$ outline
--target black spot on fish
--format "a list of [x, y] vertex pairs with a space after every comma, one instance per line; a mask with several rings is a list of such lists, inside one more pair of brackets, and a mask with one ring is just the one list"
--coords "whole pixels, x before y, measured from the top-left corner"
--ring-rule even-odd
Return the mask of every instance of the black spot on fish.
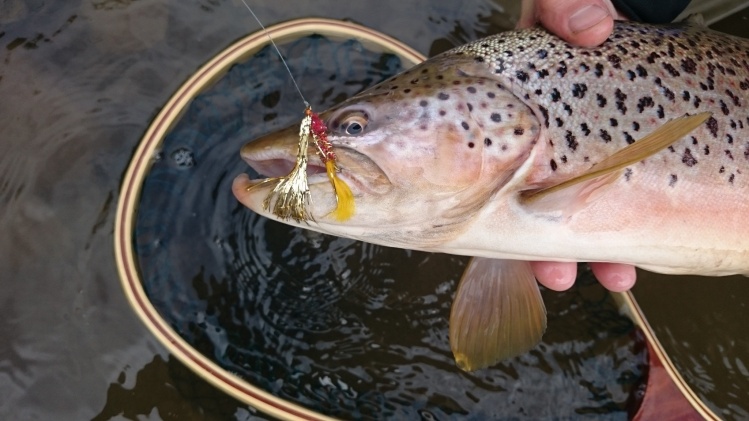
[[654, 102], [652, 98], [653, 97], [646, 96], [641, 98], [640, 98], [638, 102], [637, 108], [640, 113], [642, 113], [646, 107], [652, 107], [654, 106]]
[[487, 147], [492, 145], [492, 140], [488, 137], [484, 139], [484, 143]]
[[643, 78], [647, 77], [648, 74], [646, 69], [642, 66], [641, 65], [637, 65], [635, 69], [638, 75], [639, 76]]
[[471, 86], [470, 86], [466, 88], [469, 93], [473, 93], [472, 94], [477, 92], [477, 89], [475, 87]]
[[728, 179], [729, 183], [733, 184], [735, 176], [734, 174], [731, 174]]
[[572, 151], [576, 151], [578, 144], [576, 140], [576, 138], [571, 131], [567, 130], [565, 136], [565, 140], [566, 138], [567, 145]]
[[523, 71], [518, 70], [516, 73], [516, 78], [522, 82], [527, 82], [529, 78], [527, 73]]
[[444, 110], [439, 110], [439, 114], [440, 116], [444, 116], [446, 115], [446, 111]]
[[725, 150], [724, 151], [727, 157], [731, 160], [735, 159], [734, 158], [731, 151], [727, 149]]
[[579, 98], [583, 98], [588, 89], [586, 84], [582, 83], [575, 83], [574, 85], [573, 83], [572, 93], [574, 97]]
[[678, 178], [676, 174], [672, 174], [670, 175], [669, 186], [672, 187], [677, 183]]
[[640, 127], [640, 124], [636, 121], [632, 123], [633, 129], [635, 131], [639, 131]]
[[566, 155], [562, 155], [561, 158], [562, 163], [567, 163], [568, 161], [568, 159]]
[[466, 103], [466, 105], [470, 113], [473, 109], [473, 105], [470, 103]]
[[618, 121], [614, 118], [610, 118], [610, 125], [611, 127], [615, 127], [618, 126]]
[[557, 102], [560, 100], [561, 96], [560, 92], [555, 88], [553, 88], [551, 93], [550, 96], [552, 102]]
[[624, 174], [625, 179], [626, 181], [630, 181], [631, 177], [633, 172], [631, 168], [626, 168]]
[[543, 93], [541, 89], [537, 89], [533, 92], [537, 95], [541, 95]]
[[449, 95], [447, 93], [441, 92], [438, 95], [438, 99], [443, 100], [447, 100], [449, 99]]
[[615, 96], [617, 100], [616, 103], [617, 109], [624, 115], [626, 114], [627, 108], [624, 102], [625, 99], [626, 101], [627, 95], [622, 92], [618, 87], [615, 92]]
[[710, 150], [709, 145], [705, 145], [704, 150], [703, 148], [704, 155], [708, 155], [710, 154]]
[[721, 108], [721, 110], [725, 116], [729, 114], [729, 110], [726, 103], [722, 100], [719, 101]]
[[524, 128], [520, 127], [515, 127], [514, 130], [514, 135], [519, 136], [524, 134]]
[[686, 73], [691, 74], [696, 74], [696, 67], [697, 67], [696, 63], [693, 59], [688, 57], [681, 60], [681, 67]]
[[569, 104], [565, 103], [563, 103], [563, 108], [568, 114], [570, 117], [572, 114], [572, 109]]
[[549, 73], [547, 69], [544, 69], [537, 71], [537, 77], [541, 79], [542, 79], [549, 75]]
[[734, 105], [738, 107], [742, 106], [741, 105], [740, 98], [731, 91], [732, 90], [726, 89], [725, 92], [732, 100]]
[[725, 167], [723, 166], [721, 166], [719, 170], [720, 175], [721, 174], [725, 172]]
[[493, 121], [498, 123], [502, 121], [502, 118], [500, 114], [498, 113], [493, 113], [490, 115], [490, 119]]
[[601, 77], [603, 75], [603, 71], [604, 67], [601, 63], [597, 63], [595, 66], [595, 70], [594, 73], [597, 77]]
[[691, 167], [698, 163], [698, 161], [694, 157], [691, 152], [689, 148], [686, 148], [682, 156], [682, 163], [684, 163], [687, 167]]
[[588, 123], [581, 123], [580, 127], [582, 131], [585, 136], [588, 136], [591, 132], [587, 124]]
[[713, 137], [717, 138], [718, 126], [717, 120], [713, 117], [712, 116], [707, 120], [706, 124], [710, 132], [713, 136]]
[[537, 55], [539, 59], [544, 59], [547, 57], [548, 53], [548, 51], [544, 49], [541, 49], [537, 51]]
[[627, 144], [631, 144], [635, 142], [635, 140], [628, 132], [624, 131], [623, 134], [627, 143]]
[[656, 62], [656, 61], [659, 57], [658, 53], [654, 52], [651, 52], [647, 57], [646, 59], [649, 64], [652, 64]]
[[429, 104], [428, 103], [426, 100], [421, 100], [419, 103], [420, 106], [425, 107]]
[[690, 99], [690, 93], [688, 91], [684, 90], [682, 94], [682, 97], [684, 101], [689, 101]]
[[550, 162], [550, 166], [553, 172], [557, 170], [557, 164], [555, 160], [553, 159], [551, 159]]
[[610, 142], [612, 138], [611, 137], [609, 133], [605, 130], [604, 129], [600, 129], [599, 134], [602, 139], [606, 142]]
[[698, 108], [701, 102], [701, 99], [697, 96], [695, 94], [694, 99], [693, 103], [694, 107], [694, 108]]
[[657, 114], [660, 119], [662, 119], [665, 117], [664, 108], [659, 104], [657, 108]]
[[616, 70], [621, 68], [621, 59], [618, 55], [614, 54], [610, 54], [607, 58], [608, 60]]
[[559, 63], [560, 65], [557, 69], [557, 73], [560, 77], [564, 77], [566, 74], [568, 69], [566, 64], [564, 61], [560, 61]]
[[473, 142], [469, 142], [468, 145], [469, 148], [474, 148], [475, 144]]
[[607, 102], [606, 98], [604, 96], [600, 94], [596, 94], [596, 98], [597, 100], [598, 106], [602, 108], [606, 106]]
[[492, 92], [488, 92], [487, 95], [488, 98], [493, 98], [491, 99], [495, 98], [496, 94]]
[[627, 70], [627, 76], [630, 81], [633, 81], [635, 79], [636, 75], [634, 71], [632, 70]]
[[734, 140], [732, 135], [730, 134], [726, 134], [726, 140], [728, 144], [733, 144], [733, 140]]
[[555, 120], [557, 124], [557, 127], [562, 127], [564, 123], [562, 119], [558, 117]]
[[469, 126], [467, 122], [463, 121], [462, 123], [461, 121], [461, 125], [465, 130], [469, 130]]
[[663, 95], [672, 102], [676, 101], [675, 100], [675, 96], [674, 92], [669, 89], [670, 88], [663, 87], [662, 90]]

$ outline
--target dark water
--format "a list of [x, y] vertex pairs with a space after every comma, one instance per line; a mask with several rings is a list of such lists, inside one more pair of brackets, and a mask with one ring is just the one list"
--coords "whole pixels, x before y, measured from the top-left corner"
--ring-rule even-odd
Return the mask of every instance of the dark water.
[[[213, 120], [215, 132], [196, 131], [165, 148], [158, 163], [178, 175], [164, 178], [164, 200], [171, 212], [144, 214], [138, 246], [154, 259], [140, 261], [145, 271], [164, 282], [154, 284], [154, 302], [196, 346], [228, 368], [280, 396], [335, 415], [458, 418], [590, 416], [624, 418], [629, 391], [638, 383], [643, 355], [630, 323], [617, 315], [607, 295], [584, 274], [581, 286], [566, 293], [544, 293], [549, 310], [549, 329], [543, 344], [531, 353], [487, 371], [468, 376], [455, 370], [445, 337], [448, 303], [464, 259], [394, 250], [300, 232], [260, 219], [233, 203], [225, 181], [244, 169], [235, 152], [251, 129], [208, 106], [195, 116], [200, 126]], [[122, 174], [147, 125], [178, 86], [202, 64], [234, 40], [256, 29], [239, 3], [216, 0], [174, 1], [106, 0], [56, 2], [6, 0], [0, 3], [0, 258], [0, 419], [254, 419], [263, 415], [212, 388], [172, 358], [135, 317], [124, 298], [115, 269], [112, 247], [113, 221]], [[343, 2], [331, 1], [300, 2], [280, 10], [277, 2], [256, 2], [256, 11], [267, 24], [310, 15], [351, 19], [385, 32], [428, 54], [513, 25], [518, 5], [505, 9], [490, 2], [416, 1]], [[285, 94], [277, 100], [267, 92], [247, 99], [247, 118], [264, 120], [267, 132], [285, 123], [279, 109], [298, 111]], [[355, 85], [325, 97], [322, 91], [309, 94], [322, 106], [360, 87]], [[722, 414], [739, 419], [742, 412], [733, 408]], [[714, 397], [715, 387], [702, 394]]]

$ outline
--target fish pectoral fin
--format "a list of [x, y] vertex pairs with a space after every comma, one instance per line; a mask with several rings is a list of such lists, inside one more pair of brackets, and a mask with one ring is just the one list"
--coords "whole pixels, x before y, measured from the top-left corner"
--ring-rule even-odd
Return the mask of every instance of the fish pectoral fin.
[[451, 347], [458, 367], [467, 372], [487, 367], [507, 358], [513, 357], [528, 351], [539, 342], [546, 328], [546, 312], [540, 292], [529, 262], [474, 257], [469, 263], [461, 279], [451, 310], [449, 334]]
[[587, 171], [555, 185], [540, 189], [522, 192], [522, 200], [524, 204], [537, 206], [542, 208], [553, 203], [557, 209], [566, 205], [572, 200], [586, 200], [597, 190], [617, 180], [621, 170], [657, 153], [685, 136], [709, 119], [712, 115], [709, 111], [693, 115], [686, 115], [669, 121], [641, 139], [627, 146], [594, 165]]

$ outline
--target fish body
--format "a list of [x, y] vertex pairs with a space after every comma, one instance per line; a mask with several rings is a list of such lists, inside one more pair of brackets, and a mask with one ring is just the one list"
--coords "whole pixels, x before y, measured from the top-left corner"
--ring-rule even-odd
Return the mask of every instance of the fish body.
[[[479, 40], [436, 56], [322, 113], [338, 156], [339, 177], [351, 186], [357, 208], [350, 220], [338, 221], [328, 216], [336, 200], [323, 174], [310, 175], [313, 221], [292, 224], [322, 232], [394, 247], [477, 256], [483, 272], [471, 271], [470, 291], [472, 299], [456, 297], [451, 324], [475, 330], [476, 316], [455, 314], [459, 299], [462, 312], [477, 306], [508, 306], [510, 302], [487, 302], [478, 291], [497, 277], [526, 277], [530, 269], [512, 262], [533, 260], [621, 262], [664, 273], [716, 275], [749, 274], [749, 42], [690, 24], [660, 26], [618, 21], [610, 38], [600, 47], [589, 49], [573, 47], [541, 28], [507, 32]], [[673, 139], [673, 144], [619, 170], [577, 182], [607, 159], [647, 138], [673, 120], [701, 114], [706, 116], [695, 129]], [[274, 177], [292, 164], [297, 140], [295, 127], [250, 143], [243, 148], [242, 157], [260, 173]], [[240, 201], [257, 212], [273, 218], [261, 205], [267, 192], [240, 175], [233, 188]], [[483, 343], [470, 347], [491, 348], [494, 354], [497, 346]], [[528, 292], [528, 301], [541, 300]]]

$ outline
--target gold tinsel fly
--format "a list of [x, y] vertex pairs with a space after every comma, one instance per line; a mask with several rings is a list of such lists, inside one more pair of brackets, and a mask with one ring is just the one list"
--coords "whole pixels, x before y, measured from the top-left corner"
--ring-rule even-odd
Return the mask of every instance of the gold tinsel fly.
[[328, 177], [333, 188], [337, 203], [336, 207], [331, 213], [334, 219], [344, 221], [352, 217], [355, 209], [353, 194], [348, 185], [341, 179], [337, 175], [336, 155], [330, 142], [327, 137], [327, 126], [313, 110], [308, 105], [300, 126], [298, 148], [295, 166], [287, 176], [266, 180], [277, 183], [265, 199], [262, 206], [283, 220], [293, 219], [297, 222], [306, 221], [314, 219], [310, 213], [311, 197], [307, 178], [308, 150], [311, 136], [317, 150], [318, 156], [325, 166]]

